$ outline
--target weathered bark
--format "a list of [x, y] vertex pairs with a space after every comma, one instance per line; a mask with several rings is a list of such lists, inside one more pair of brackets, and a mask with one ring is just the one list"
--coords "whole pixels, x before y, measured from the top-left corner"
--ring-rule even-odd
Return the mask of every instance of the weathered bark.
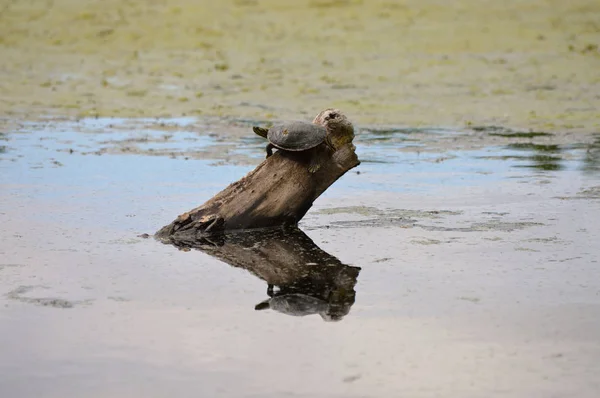
[[[349, 170], [360, 164], [352, 141], [354, 134], [350, 126], [349, 135], [333, 132], [329, 135], [335, 150], [330, 150], [323, 144], [309, 151], [299, 152], [278, 151], [259, 165], [255, 169], [240, 180], [232, 184], [199, 207], [180, 215], [174, 221], [157, 232], [156, 237], [160, 239], [174, 238], [179, 239], [192, 239], [224, 231], [269, 227], [284, 225], [296, 225], [311, 207], [313, 203], [328, 187]], [[314, 174], [308, 171], [310, 159], [316, 152], [322, 159], [320, 168]]]
[[322, 250], [305, 234], [296, 227], [227, 233], [189, 240], [180, 240], [173, 238], [168, 242], [183, 250], [195, 249], [200, 250], [232, 266], [245, 269], [266, 282], [268, 286], [267, 294], [271, 297], [255, 306], [257, 310], [270, 308], [291, 315], [306, 315], [318, 313], [326, 320], [338, 320], [348, 313], [355, 300], [355, 287], [360, 268], [343, 264], [340, 260]]

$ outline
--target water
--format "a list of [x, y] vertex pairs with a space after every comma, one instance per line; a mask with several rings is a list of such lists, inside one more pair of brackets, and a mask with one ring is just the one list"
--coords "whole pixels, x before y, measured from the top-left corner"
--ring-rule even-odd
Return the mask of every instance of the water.
[[251, 135], [221, 135], [193, 119], [167, 120], [86, 119], [79, 122], [30, 123], [0, 135], [0, 342], [0, 397], [118, 396], [295, 397], [571, 396], [596, 397], [600, 390], [600, 272], [598, 240], [600, 235], [600, 160], [598, 139], [556, 144], [547, 137], [494, 137], [503, 140], [474, 145], [468, 133], [441, 130], [365, 129], [355, 139], [361, 165], [347, 173], [317, 200], [296, 231], [274, 231], [254, 237], [245, 235], [177, 247], [137, 236], [152, 233], [181, 213], [198, 205], [255, 167], [264, 156], [264, 141]]

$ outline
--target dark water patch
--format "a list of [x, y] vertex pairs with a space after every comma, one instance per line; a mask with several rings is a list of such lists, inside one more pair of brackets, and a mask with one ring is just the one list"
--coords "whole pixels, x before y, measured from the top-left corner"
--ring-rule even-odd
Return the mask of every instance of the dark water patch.
[[[7, 145], [0, 145], [0, 155], [5, 154], [9, 149]], [[0, 141], [3, 141], [8, 142], [9, 140], [8, 135], [5, 133], [1, 132], [0, 135]], [[1, 157], [0, 159], [2, 159]]]
[[374, 263], [380, 263], [387, 262], [391, 260], [393, 260], [393, 258], [389, 257], [382, 257], [384, 258], [379, 258], [372, 261]]
[[529, 91], [552, 91], [557, 89], [557, 86], [548, 84], [544, 84], [546, 85], [530, 85], [526, 87], [526, 90]]
[[404, 142], [418, 142], [419, 140], [414, 138], [410, 138], [385, 136], [364, 136], [359, 139], [362, 142], [368, 143], [389, 142], [393, 140], [397, 142], [399, 141]]
[[516, 167], [533, 168], [546, 171], [557, 171], [565, 168], [563, 157], [560, 155], [567, 149], [557, 145], [553, 145], [529, 143], [513, 143], [506, 146], [511, 150], [523, 151], [533, 153], [525, 157], [527, 158], [529, 164], [520, 164], [514, 166]]
[[364, 128], [360, 130], [360, 134], [366, 136], [370, 135], [375, 136], [388, 136], [409, 135], [412, 131], [412, 133], [421, 132], [421, 131], [413, 129], [391, 128]]
[[444, 242], [440, 240], [436, 239], [426, 238], [423, 237], [419, 238], [410, 240], [412, 244], [423, 245], [427, 246], [430, 245], [438, 245], [444, 243], [449, 243], [452, 241], [446, 241]]
[[[9, 137], [8, 133], [0, 132], [0, 141], [8, 142], [9, 141]], [[2, 155], [8, 152], [10, 150], [9, 149], [8, 145], [0, 145], [0, 155]], [[1, 157], [0, 156], [0, 160], [3, 160], [7, 158]]]
[[589, 199], [600, 199], [600, 186], [597, 186], [589, 188], [580, 191], [577, 195], [579, 197]]
[[327, 224], [316, 226], [306, 226], [307, 230], [335, 228], [362, 228], [385, 227], [401, 227], [405, 228], [414, 226], [420, 220], [439, 220], [449, 216], [456, 216], [462, 214], [460, 211], [436, 210], [429, 211], [425, 210], [395, 209], [379, 209], [374, 207], [360, 206], [349, 206], [347, 207], [340, 207], [323, 209], [315, 213], [325, 216], [334, 216], [338, 219], [330, 220]]
[[6, 294], [7, 298], [29, 304], [46, 307], [60, 308], [65, 309], [74, 307], [81, 304], [89, 304], [91, 300], [77, 301], [54, 297], [29, 297], [24, 295], [37, 288], [48, 289], [43, 286], [21, 286]]
[[555, 236], [550, 236], [552, 237], [538, 238], [533, 238], [527, 239], [524, 241], [528, 242], [537, 243], [551, 244], [555, 244], [560, 243], [566, 244], [568, 243], [564, 241]]
[[494, 133], [503, 132], [508, 132], [513, 131], [509, 129], [501, 126], [497, 126], [491, 125], [489, 126], [474, 126], [470, 127], [471, 130], [479, 132], [491, 132], [489, 133], [496, 132]]
[[327, 228], [362, 228], [385, 227], [404, 227], [404, 228], [413, 226], [416, 222], [416, 220], [402, 217], [391, 217], [389, 218], [374, 218], [359, 220], [350, 220], [332, 221], [327, 225], [316, 227], [308, 227], [307, 230], [311, 230]]
[[527, 158], [533, 163], [522, 165], [516, 165], [513, 167], [532, 168], [547, 171], [556, 171], [561, 170], [565, 168], [561, 163], [563, 159], [559, 157], [552, 156], [538, 155], [534, 155]]
[[488, 135], [495, 136], [496, 136], [508, 138], [527, 138], [544, 137], [548, 137], [553, 135], [551, 133], [541, 132], [508, 132], [506, 133], [491, 133]]
[[598, 133], [593, 135], [594, 139], [590, 144], [585, 145], [581, 168], [582, 171], [587, 174], [596, 174], [600, 173], [600, 133]]
[[[566, 169], [566, 166], [562, 162], [565, 160], [560, 157], [537, 155], [528, 156], [510, 155], [503, 155], [501, 156], [487, 156], [480, 158], [491, 160], [518, 161], [511, 167], [520, 168], [526, 168], [537, 169], [547, 171], [557, 171]], [[528, 164], [521, 164], [525, 162]]]
[[492, 155], [480, 156], [476, 157], [479, 159], [486, 160], [501, 160], [505, 161], [512, 160], [523, 161], [529, 159], [529, 156], [523, 155], [516, 155], [512, 154], [514, 155]]
[[[486, 232], [491, 231], [510, 232], [536, 226], [542, 226], [542, 223], [530, 222], [506, 222], [498, 220], [492, 220], [484, 222], [473, 223], [469, 226], [465, 227], [451, 227], [436, 225], [431, 225], [419, 223], [416, 219], [401, 217], [384, 217], [380, 218], [372, 218], [356, 220], [338, 220], [332, 221], [325, 225], [318, 226], [306, 227], [307, 230], [327, 229], [336, 228], [379, 228], [384, 227], [419, 228], [427, 231], [448, 232]], [[446, 242], [435, 239], [427, 238], [413, 242], [426, 245], [443, 243]]]
[[600, 186], [594, 186], [592, 187], [586, 188], [579, 191], [576, 195], [572, 196], [559, 196], [558, 198], [563, 200], [578, 199], [600, 199]]
[[470, 127], [471, 130], [478, 132], [486, 132], [490, 136], [494, 136], [508, 138], [526, 138], [545, 137], [549, 137], [554, 135], [551, 133], [535, 131], [517, 131], [504, 127], [491, 125], [493, 126], [478, 126]]
[[364, 216], [375, 216], [383, 218], [389, 217], [415, 218], [420, 219], [437, 219], [445, 217], [463, 214], [459, 211], [439, 210], [433, 210], [429, 211], [423, 210], [397, 209], [380, 209], [375, 207], [363, 206], [348, 206], [346, 207], [338, 207], [323, 209], [317, 212], [319, 214], [329, 215], [338, 214], [354, 214]]
[[557, 145], [550, 145], [530, 143], [513, 143], [506, 146], [508, 149], [523, 150], [527, 151], [542, 152], [559, 153], [564, 149]]
[[492, 221], [474, 223], [467, 227], [449, 227], [435, 226], [415, 224], [415, 227], [419, 227], [425, 230], [430, 231], [455, 232], [480, 232], [493, 231], [510, 232], [536, 226], [542, 226], [545, 224], [534, 222], [504, 222], [496, 220], [490, 220]]

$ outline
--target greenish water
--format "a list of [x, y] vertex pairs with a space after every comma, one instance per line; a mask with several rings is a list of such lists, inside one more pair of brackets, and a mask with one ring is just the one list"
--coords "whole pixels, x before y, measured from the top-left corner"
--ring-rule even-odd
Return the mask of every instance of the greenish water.
[[0, 395], [13, 397], [116, 396], [312, 397], [479, 396], [542, 397], [555, 395], [597, 397], [600, 320], [599, 216], [600, 159], [597, 137], [567, 144], [556, 136], [480, 138], [490, 132], [360, 127], [355, 142], [362, 164], [341, 178], [318, 200], [299, 225], [303, 232], [275, 231], [235, 236], [192, 244], [166, 245], [137, 235], [151, 233], [244, 175], [264, 159], [264, 143], [246, 125], [227, 137], [201, 119], [136, 120], [104, 119], [28, 122], [3, 134], [0, 168], [0, 339], [4, 342], [0, 367]]

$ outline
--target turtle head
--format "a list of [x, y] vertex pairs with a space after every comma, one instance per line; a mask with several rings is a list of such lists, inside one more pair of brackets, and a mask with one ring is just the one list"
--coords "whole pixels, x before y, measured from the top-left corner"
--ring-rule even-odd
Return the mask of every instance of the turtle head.
[[268, 129], [256, 126], [254, 126], [253, 129], [254, 133], [264, 138], [267, 138], [268, 133]]
[[354, 129], [352, 124], [344, 114], [339, 109], [328, 108], [318, 114], [313, 121], [314, 124], [323, 126], [327, 129], [330, 140], [336, 149], [343, 145], [352, 141], [354, 137]]
[[270, 299], [264, 301], [260, 303], [259, 303], [255, 306], [255, 310], [265, 310], [270, 308]]

